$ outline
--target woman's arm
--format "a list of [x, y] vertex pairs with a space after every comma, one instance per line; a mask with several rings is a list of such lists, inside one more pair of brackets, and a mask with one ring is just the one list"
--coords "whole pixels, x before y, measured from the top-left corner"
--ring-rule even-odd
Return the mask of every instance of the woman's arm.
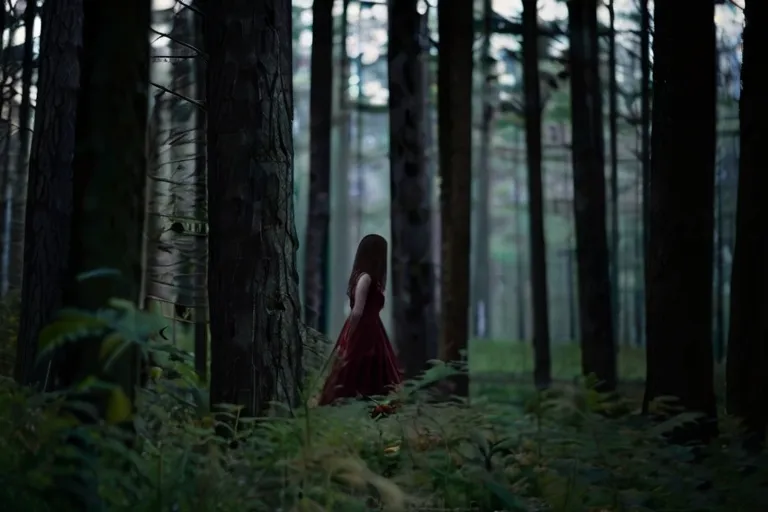
[[349, 333], [351, 334], [355, 329], [364, 310], [371, 282], [371, 277], [367, 274], [361, 274], [357, 281], [355, 289], [354, 306], [349, 317]]

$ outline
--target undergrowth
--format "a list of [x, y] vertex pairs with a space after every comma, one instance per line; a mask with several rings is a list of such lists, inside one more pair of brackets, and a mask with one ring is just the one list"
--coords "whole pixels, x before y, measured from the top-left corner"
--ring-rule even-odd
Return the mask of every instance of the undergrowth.
[[[601, 511], [768, 511], [768, 467], [762, 456], [749, 455], [741, 451], [735, 426], [723, 420], [721, 436], [695, 464], [690, 449], [665, 443], [663, 433], [692, 418], [682, 415], [662, 424], [652, 424], [635, 412], [632, 400], [604, 397], [583, 384], [542, 394], [522, 388], [511, 390], [502, 404], [474, 396], [472, 402], [431, 402], [418, 383], [410, 383], [397, 398], [398, 407], [390, 414], [371, 416], [371, 405], [359, 402], [320, 408], [305, 406], [301, 410], [262, 419], [242, 418], [234, 406], [212, 415], [202, 388], [184, 357], [167, 357], [137, 400], [134, 446], [127, 448], [124, 431], [105, 422], [84, 426], [61, 412], [72, 398], [65, 393], [34, 394], [6, 378], [0, 381], [0, 501], [7, 510], [41, 511], [67, 510], [57, 498], [71, 473], [85, 471], [98, 491], [103, 511], [224, 511], [389, 511], [474, 510], [479, 512], [545, 510], [560, 512]], [[442, 378], [449, 370], [438, 365], [427, 374], [426, 381]], [[83, 454], [70, 443], [74, 433], [91, 448]]]

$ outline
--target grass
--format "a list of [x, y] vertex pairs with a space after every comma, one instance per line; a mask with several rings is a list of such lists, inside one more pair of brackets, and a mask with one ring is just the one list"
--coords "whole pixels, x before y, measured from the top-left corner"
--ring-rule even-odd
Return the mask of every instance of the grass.
[[[470, 343], [469, 352], [470, 373], [477, 375], [487, 374], [502, 375], [531, 376], [533, 371], [533, 349], [529, 343], [516, 342], [505, 340], [474, 340]], [[577, 343], [556, 343], [551, 346], [552, 364], [552, 375], [555, 380], [571, 380], [581, 375], [581, 357], [580, 348]], [[639, 381], [645, 379], [645, 352], [643, 348], [623, 346], [619, 349], [617, 360], [619, 378], [623, 381]]]

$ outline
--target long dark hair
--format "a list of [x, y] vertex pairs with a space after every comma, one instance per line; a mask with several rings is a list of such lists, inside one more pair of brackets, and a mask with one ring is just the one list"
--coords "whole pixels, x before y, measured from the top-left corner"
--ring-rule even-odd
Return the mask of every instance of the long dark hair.
[[352, 296], [358, 278], [360, 274], [365, 273], [369, 275], [372, 281], [383, 289], [386, 283], [388, 260], [388, 243], [382, 236], [375, 234], [369, 234], [362, 238], [357, 249], [348, 285], [348, 294]]

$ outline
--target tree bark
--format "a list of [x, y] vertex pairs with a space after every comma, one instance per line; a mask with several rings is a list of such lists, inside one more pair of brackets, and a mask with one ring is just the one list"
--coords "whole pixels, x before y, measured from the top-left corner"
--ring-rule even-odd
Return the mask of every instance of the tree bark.
[[[469, 250], [470, 246], [472, 139], [472, 81], [473, 9], [472, 2], [452, 2], [439, 2], [438, 9], [439, 41], [438, 76], [439, 159], [441, 176], [440, 193], [442, 258], [441, 289], [441, 359], [448, 361], [459, 361], [463, 359], [462, 352], [466, 350], [469, 333], [468, 317], [470, 276]], [[468, 376], [457, 379], [455, 393], [466, 397], [469, 387]]]
[[472, 294], [472, 303], [471, 308], [473, 320], [471, 331], [473, 339], [488, 339], [491, 326], [490, 281], [490, 238], [491, 170], [490, 166], [493, 117], [493, 110], [491, 81], [496, 79], [491, 77], [494, 60], [490, 52], [490, 41], [493, 30], [492, 20], [494, 15], [491, 0], [482, 0], [483, 30], [483, 41], [480, 54], [481, 80], [481, 92], [478, 104], [480, 112], [480, 136], [476, 178], [477, 188], [477, 200], [474, 208], [476, 215], [473, 246], [471, 278]]
[[712, 3], [703, 3], [694, 9], [678, 3], [658, 2], [654, 11], [653, 123], [650, 178], [649, 229], [646, 281], [647, 376], [644, 409], [648, 411], [650, 402], [660, 396], [677, 397], [683, 409], [704, 413], [710, 421], [701, 422], [697, 428], [682, 429], [672, 437], [680, 440], [707, 439], [716, 431], [716, 413], [713, 383], [712, 310], [713, 285], [714, 175], [716, 139], [716, 101], [715, 28]]
[[[150, 2], [112, 3], [95, 0], [84, 0], [83, 51], [80, 58], [81, 86], [78, 101], [73, 180], [73, 205], [69, 259], [70, 279], [63, 295], [64, 307], [93, 310], [105, 307], [113, 297], [135, 303], [139, 302], [142, 277], [142, 260], [149, 74], [149, 55], [148, 26], [150, 19]], [[99, 370], [97, 343], [101, 340], [89, 340], [89, 343], [73, 344], [56, 363], [60, 387], [66, 388]], [[132, 403], [139, 372], [138, 359], [135, 351], [128, 349], [110, 371], [109, 379], [121, 387]], [[77, 276], [85, 272], [104, 269], [115, 270], [118, 276], [102, 275], [80, 281]]]
[[330, 191], [331, 145], [333, 102], [333, 0], [314, 0], [313, 5], [313, 20], [312, 31], [313, 39], [311, 59], [310, 124], [310, 176], [308, 218], [306, 234], [305, 258], [304, 295], [305, 300], [304, 319], [306, 324], [322, 332], [326, 331], [325, 303], [328, 290], [328, 269], [330, 217]]
[[[197, 233], [194, 244], [195, 263], [193, 269], [196, 294], [196, 306], [194, 318], [194, 342], [195, 368], [198, 375], [202, 380], [207, 380], [208, 374], [208, 305], [206, 284], [207, 276], [208, 243], [207, 232], [208, 219], [207, 214], [207, 149], [206, 138], [207, 112], [199, 107], [196, 111], [196, 151], [194, 167], [195, 199], [195, 215], [198, 222], [207, 229], [204, 233]], [[198, 100], [203, 101], [206, 96], [206, 63], [204, 55], [197, 55], [194, 66], [196, 92]], [[201, 52], [205, 53], [202, 16], [194, 15], [194, 33], [195, 47]], [[204, 0], [195, 0], [195, 6], [202, 11], [204, 7]]]
[[34, 25], [38, 10], [36, 1], [29, 0], [24, 12], [25, 37], [23, 46], [22, 69], [22, 90], [19, 114], [18, 146], [17, 151], [11, 201], [11, 238], [9, 258], [9, 281], [10, 289], [20, 290], [22, 284], [21, 279], [23, 270], [25, 202], [28, 177], [29, 149], [32, 130], [33, 111], [31, 101], [31, 88], [33, 84], [33, 79], [35, 63], [34, 48]]
[[597, 28], [597, 0], [570, 0], [568, 4], [570, 41], [572, 124], [573, 141], [572, 154], [573, 163], [574, 199], [580, 328], [580, 339], [582, 355], [582, 371], [585, 376], [594, 374], [599, 382], [598, 389], [608, 391], [616, 388], [616, 350], [614, 342], [609, 261], [606, 227], [606, 204], [601, 97], [599, 74], [599, 52]]
[[530, 214], [529, 218], [531, 270], [531, 280], [533, 316], [534, 382], [537, 387], [541, 389], [549, 387], [551, 383], [551, 367], [549, 321], [548, 314], [548, 287], [543, 195], [542, 156], [542, 106], [540, 90], [538, 43], [538, 23], [537, 0], [523, 0], [522, 22], [523, 26], [523, 84], [525, 99], [525, 115], [528, 171], [528, 189]]
[[[646, 314], [645, 309], [645, 280], [644, 276], [647, 271], [649, 230], [650, 220], [649, 214], [650, 210], [650, 195], [651, 137], [651, 70], [650, 47], [650, 13], [649, 0], [640, 0], [640, 30], [641, 102], [641, 203], [641, 246], [642, 264], [641, 273], [643, 277], [640, 307], [639, 319], [644, 323]], [[643, 341], [647, 341], [647, 333], [642, 329]]]
[[390, 161], [392, 260], [391, 284], [393, 300], [394, 338], [407, 378], [416, 377], [427, 368], [428, 352], [436, 333], [434, 294], [434, 273], [431, 250], [431, 218], [429, 180], [425, 151], [424, 95], [422, 52], [422, 21], [415, 0], [392, 0], [390, 4], [388, 60], [389, 75]]
[[610, 168], [610, 195], [611, 199], [610, 230], [610, 266], [611, 300], [613, 318], [614, 342], [618, 345], [618, 340], [620, 329], [620, 313], [621, 309], [620, 284], [620, 251], [619, 197], [618, 126], [618, 92], [617, 79], [615, 11], [614, 0], [608, 0], [608, 6], [610, 27], [608, 65], [609, 78], [608, 82], [609, 114]]
[[45, 380], [47, 365], [37, 364], [38, 340], [41, 329], [50, 322], [54, 314], [61, 306], [65, 281], [69, 277], [68, 260], [72, 213], [72, 196], [73, 162], [75, 147], [75, 128], [80, 80], [80, 67], [78, 56], [82, 48], [83, 0], [45, 2], [42, 12], [39, 77], [35, 126], [30, 157], [24, 244], [23, 287], [15, 372], [16, 381], [28, 385], [41, 385]]
[[333, 150], [331, 166], [331, 194], [333, 217], [340, 220], [331, 224], [329, 237], [331, 246], [330, 257], [333, 264], [329, 270], [330, 302], [328, 306], [329, 326], [328, 331], [339, 332], [346, 318], [346, 307], [348, 303], [347, 284], [351, 267], [350, 227], [349, 223], [350, 211], [349, 183], [351, 124], [349, 89], [349, 81], [351, 65], [346, 43], [349, 32], [348, 14], [349, 0], [342, 0], [342, 14], [339, 23], [339, 33], [337, 69], [339, 80], [335, 80], [334, 93], [335, 122], [332, 137]]
[[285, 0], [269, 0], [255, 4], [247, 0], [222, 0], [210, 3], [204, 20], [206, 48], [209, 54], [207, 84], [209, 187], [209, 220], [210, 224], [208, 282], [211, 335], [211, 404], [240, 404], [247, 415], [263, 415], [273, 400], [296, 406], [302, 377], [302, 350], [296, 255], [298, 243], [295, 225], [293, 199], [293, 172], [292, 107], [290, 54], [291, 20]]
[[768, 181], [764, 168], [764, 146], [768, 132], [768, 98], [761, 89], [761, 45], [768, 43], [768, 5], [757, 0], [747, 0], [745, 7], [745, 26], [743, 34], [742, 87], [740, 99], [740, 124], [741, 142], [736, 225], [736, 235], [731, 286], [730, 325], [727, 348], [726, 373], [726, 404], [728, 412], [742, 420], [750, 437], [749, 444], [758, 447], [764, 443], [768, 417], [765, 405], [768, 394], [768, 272], [765, 263], [768, 258], [768, 209], [766, 205]]
[[204, 233], [204, 223], [198, 223], [195, 168], [198, 146], [195, 142], [196, 130], [196, 106], [189, 101], [194, 95], [194, 68], [196, 53], [187, 46], [194, 44], [194, 18], [200, 16], [187, 7], [183, 7], [173, 15], [171, 35], [173, 39], [169, 46], [171, 54], [180, 58], [172, 60], [171, 88], [177, 95], [169, 95], [168, 102], [170, 117], [168, 140], [170, 159], [169, 201], [170, 211], [165, 212], [167, 221], [166, 231], [173, 256], [171, 266], [167, 269], [172, 276], [174, 313], [173, 317], [173, 332], [179, 324], [185, 327], [190, 325], [198, 296], [204, 291], [196, 289], [196, 274], [200, 260], [197, 241]]

